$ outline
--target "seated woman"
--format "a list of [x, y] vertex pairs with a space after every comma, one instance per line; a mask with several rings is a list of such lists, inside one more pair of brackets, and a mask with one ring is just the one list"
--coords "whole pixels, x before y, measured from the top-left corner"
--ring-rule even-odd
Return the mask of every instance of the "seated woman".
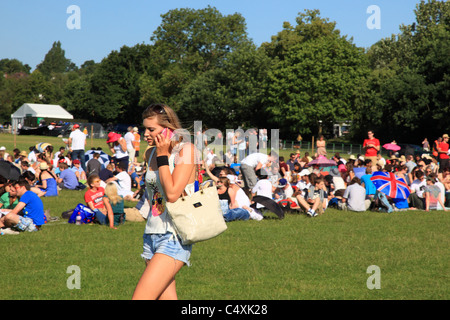
[[243, 208], [239, 208], [238, 204], [236, 201], [236, 192], [230, 186], [230, 180], [225, 177], [219, 177], [216, 183], [220, 202], [221, 202], [223, 213], [224, 218], [226, 222], [237, 220], [248, 220], [250, 216], [248, 211]]
[[115, 229], [114, 222], [114, 217], [112, 208], [109, 200], [105, 195], [105, 191], [100, 185], [100, 179], [98, 175], [90, 175], [87, 181], [88, 189], [84, 196], [85, 201], [91, 210], [95, 213], [95, 217], [98, 222], [103, 225], [109, 224], [110, 228]]
[[[117, 226], [124, 223], [126, 218], [124, 211], [124, 204], [123, 197], [120, 195], [118, 193], [116, 184], [114, 182], [110, 182], [106, 184], [105, 193], [105, 197], [109, 200], [113, 213], [114, 219], [114, 226]], [[109, 220], [107, 216], [107, 221], [109, 224]]]
[[427, 185], [424, 192], [425, 194], [426, 211], [433, 210], [442, 210], [447, 211], [447, 208], [445, 206], [442, 195], [442, 190], [436, 184], [436, 179], [434, 176], [426, 178], [426, 183]]
[[16, 181], [9, 181], [5, 186], [5, 190], [6, 192], [2, 195], [0, 197], [0, 209], [14, 209], [17, 204], [18, 204], [19, 200], [19, 198], [15, 189], [13, 186], [15, 182]]
[[40, 171], [38, 179], [39, 183], [35, 185], [43, 192], [45, 192], [44, 196], [46, 197], [53, 196], [58, 196], [58, 192], [56, 178], [53, 173], [49, 171], [49, 167], [47, 163], [45, 162], [41, 162], [39, 167]]
[[248, 197], [245, 193], [243, 189], [237, 184], [237, 176], [230, 174], [230, 168], [224, 167], [219, 173], [219, 178], [212, 174], [208, 167], [206, 171], [209, 177], [217, 184], [220, 178], [225, 177], [229, 181], [228, 190], [229, 194], [231, 192], [230, 198], [233, 198], [232, 202], [232, 206], [236, 206], [239, 208], [245, 209], [249, 214], [250, 218], [258, 221], [263, 219], [263, 215], [257, 212], [250, 207], [251, 203], [250, 199]]

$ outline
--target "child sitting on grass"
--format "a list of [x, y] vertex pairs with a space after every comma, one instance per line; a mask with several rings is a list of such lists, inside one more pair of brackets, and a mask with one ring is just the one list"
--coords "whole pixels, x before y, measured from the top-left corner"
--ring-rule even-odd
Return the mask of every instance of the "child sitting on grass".
[[98, 175], [90, 175], [87, 181], [88, 189], [84, 196], [85, 201], [89, 208], [95, 213], [95, 217], [98, 222], [103, 225], [109, 224], [110, 228], [115, 229], [114, 224], [114, 218], [112, 208], [108, 198], [103, 196], [105, 196], [105, 191], [100, 185], [100, 179]]
[[117, 226], [124, 223], [126, 218], [124, 211], [124, 203], [123, 198], [122, 196], [118, 194], [117, 186], [114, 182], [110, 182], [106, 184], [105, 193], [105, 197], [110, 200], [109, 201], [113, 212], [114, 220], [114, 226]]

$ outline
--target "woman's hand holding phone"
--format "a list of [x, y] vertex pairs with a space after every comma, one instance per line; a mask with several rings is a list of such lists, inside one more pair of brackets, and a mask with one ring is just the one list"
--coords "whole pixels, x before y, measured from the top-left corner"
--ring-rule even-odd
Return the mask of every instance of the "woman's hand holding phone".
[[170, 154], [169, 150], [171, 142], [170, 138], [173, 136], [173, 131], [168, 128], [164, 128], [157, 136], [155, 140], [157, 149], [157, 155], [160, 156], [165, 155], [169, 156]]

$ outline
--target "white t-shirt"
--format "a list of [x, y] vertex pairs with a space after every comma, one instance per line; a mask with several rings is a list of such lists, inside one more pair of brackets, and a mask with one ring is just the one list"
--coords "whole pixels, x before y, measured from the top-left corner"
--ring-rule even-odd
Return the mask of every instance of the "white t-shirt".
[[118, 194], [124, 196], [131, 194], [132, 196], [133, 192], [131, 190], [132, 182], [131, 184], [131, 179], [130, 175], [125, 171], [123, 171], [114, 176], [119, 180], [115, 180], [118, 186]]
[[306, 195], [304, 191], [305, 189], [309, 189], [311, 185], [311, 183], [307, 183], [303, 180], [299, 180], [296, 185], [299, 190], [303, 192], [301, 193], [305, 196]]
[[34, 151], [31, 151], [28, 156], [28, 159], [29, 163], [34, 163], [38, 160], [37, 159], [36, 155]]
[[244, 206], [250, 207], [251, 203], [250, 200], [242, 188], [239, 188], [237, 192], [236, 191], [236, 195], [235, 199], [239, 207], [241, 208]]
[[[445, 203], [445, 187], [440, 181], [436, 181], [438, 182], [435, 182], [435, 185], [439, 187], [440, 191], [440, 197], [442, 201], [442, 203], [446, 204]], [[438, 202], [438, 204], [440, 208], [440, 204]]]
[[134, 136], [132, 132], [127, 132], [124, 137], [125, 141], [126, 141], [127, 149], [132, 149], [134, 148], [133, 143], [134, 139], [135, 140]]
[[206, 157], [206, 164], [209, 166], [213, 164], [213, 161], [216, 156], [216, 155], [210, 152], [209, 151]]
[[426, 187], [426, 180], [421, 181], [417, 179], [412, 182], [411, 187], [410, 187], [413, 192], [416, 192], [417, 196], [418, 196], [423, 199], [424, 187]]
[[85, 148], [86, 135], [78, 129], [75, 129], [77, 130], [72, 131], [69, 136], [72, 140], [72, 144], [71, 146], [72, 150], [84, 150]]
[[347, 205], [349, 210], [361, 212], [362, 211], [366, 211], [365, 202], [366, 192], [365, 188], [360, 185], [356, 183], [347, 187], [344, 193], [343, 198], [347, 199]]
[[344, 181], [342, 177], [333, 177], [333, 183], [335, 187], [335, 191], [336, 190], [346, 189], [346, 186]]
[[244, 158], [241, 162], [241, 164], [245, 164], [249, 166], [254, 168], [260, 163], [264, 164], [267, 163], [268, 159], [268, 155], [261, 153], [253, 153]]
[[264, 196], [268, 198], [272, 199], [272, 182], [267, 179], [260, 179], [255, 185], [252, 190], [252, 194], [253, 193], [259, 196]]

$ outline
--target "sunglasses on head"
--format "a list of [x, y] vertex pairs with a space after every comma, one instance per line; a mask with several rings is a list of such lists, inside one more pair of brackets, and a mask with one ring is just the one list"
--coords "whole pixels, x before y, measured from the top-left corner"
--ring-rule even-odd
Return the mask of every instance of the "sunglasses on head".
[[151, 105], [150, 108], [152, 111], [158, 114], [165, 114], [166, 112], [164, 108], [164, 105], [160, 104], [153, 104], [155, 105]]

